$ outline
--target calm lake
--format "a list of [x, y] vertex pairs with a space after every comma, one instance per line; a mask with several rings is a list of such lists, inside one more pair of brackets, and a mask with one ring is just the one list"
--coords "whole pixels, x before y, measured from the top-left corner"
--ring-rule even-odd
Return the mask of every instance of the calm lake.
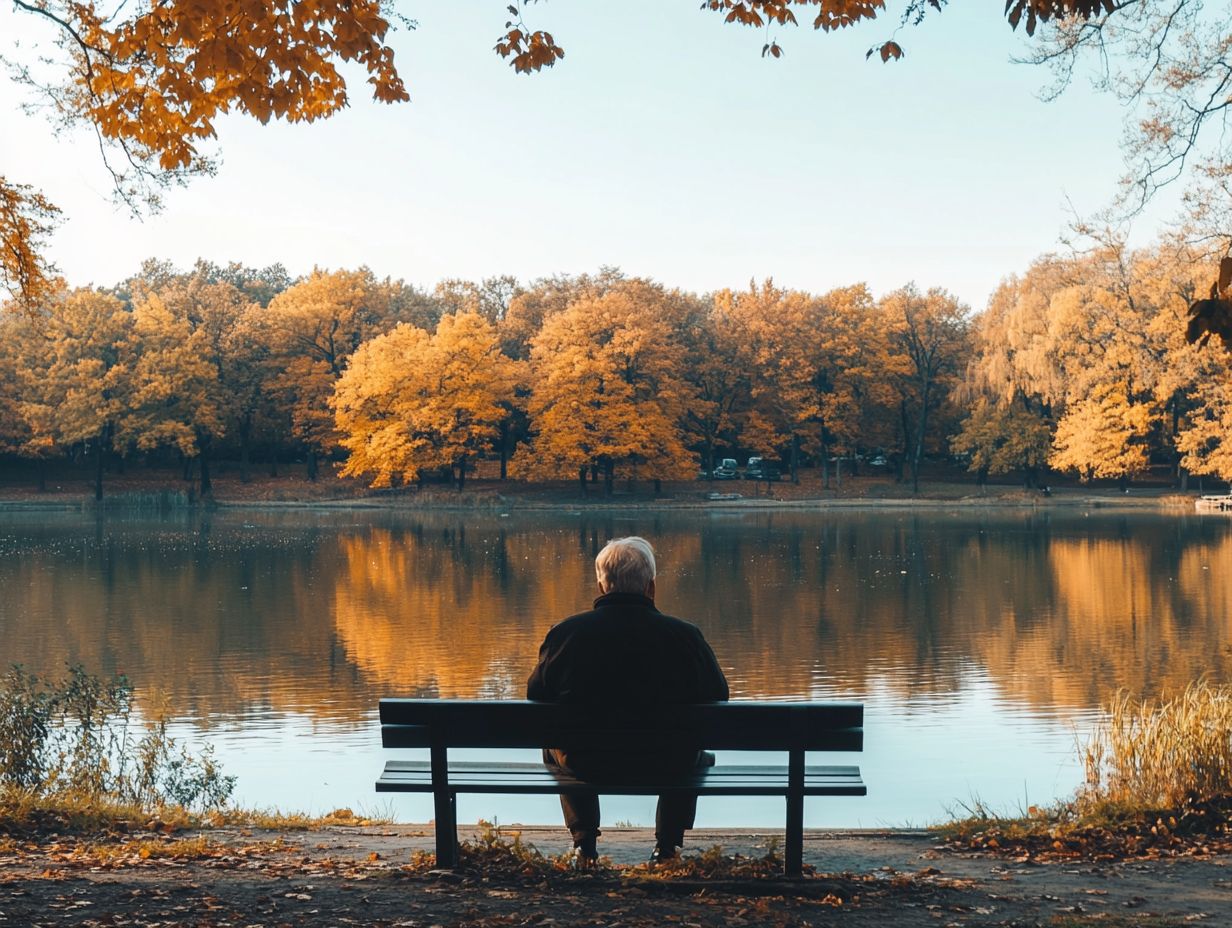
[[[862, 756], [811, 756], [811, 762], [858, 762], [870, 789], [867, 799], [809, 800], [805, 820], [811, 826], [919, 825], [975, 799], [1008, 812], [1071, 793], [1081, 775], [1075, 748], [1103, 702], [1120, 687], [1148, 695], [1178, 688], [1206, 673], [1220, 682], [1232, 678], [1232, 518], [1059, 508], [1036, 512], [842, 511], [473, 514], [360, 511], [232, 511], [168, 516], [31, 512], [0, 513], [0, 661], [54, 676], [76, 661], [97, 673], [125, 672], [143, 697], [157, 691], [169, 701], [179, 736], [214, 743], [224, 771], [238, 775], [238, 802], [320, 813], [344, 806], [415, 822], [432, 818], [429, 798], [377, 796], [371, 787], [384, 761], [374, 707], [383, 694], [520, 698], [545, 630], [562, 617], [590, 607], [594, 554], [609, 537], [643, 533], [659, 548], [659, 607], [701, 626], [732, 683], [733, 698], [850, 699], [866, 703], [866, 750]], [[559, 809], [553, 797], [461, 797], [459, 819], [558, 823]], [[698, 824], [781, 826], [781, 800], [701, 800]], [[653, 799], [612, 797], [604, 801], [604, 821], [652, 822]]]

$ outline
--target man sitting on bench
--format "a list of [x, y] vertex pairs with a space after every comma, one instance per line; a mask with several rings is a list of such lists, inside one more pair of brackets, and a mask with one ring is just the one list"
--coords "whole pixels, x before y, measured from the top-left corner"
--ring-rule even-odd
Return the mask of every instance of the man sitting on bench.
[[[727, 700], [729, 687], [713, 652], [696, 626], [658, 611], [654, 605], [656, 568], [653, 547], [640, 536], [611, 540], [597, 555], [595, 565], [599, 594], [592, 611], [574, 615], [551, 628], [540, 649], [539, 660], [527, 683], [527, 698], [552, 702], [643, 707]], [[599, 749], [571, 750], [568, 745], [543, 750], [545, 763], [583, 780], [627, 780], [678, 775], [714, 762], [713, 755], [700, 750], [702, 745], [687, 745], [636, 753]], [[654, 863], [674, 857], [695, 817], [697, 794], [675, 793], [660, 795], [656, 815], [656, 844], [650, 859]], [[579, 867], [592, 867], [597, 859], [600, 812], [597, 793], [561, 794], [565, 823], [571, 833]]]

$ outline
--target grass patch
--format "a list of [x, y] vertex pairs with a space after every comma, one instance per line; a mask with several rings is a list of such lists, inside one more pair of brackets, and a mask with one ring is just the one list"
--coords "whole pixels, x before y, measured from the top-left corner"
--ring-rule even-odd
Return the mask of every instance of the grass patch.
[[333, 826], [360, 827], [389, 824], [389, 815], [362, 815], [348, 809], [337, 809], [320, 816], [274, 810], [251, 810], [233, 807], [201, 813], [173, 804], [165, 804], [152, 809], [139, 804], [69, 791], [45, 795], [23, 790], [0, 788], [0, 841], [5, 835], [30, 836], [43, 834], [122, 835], [143, 831], [171, 834], [179, 831], [231, 827], [276, 831], [306, 831]]
[[139, 830], [158, 831], [173, 831], [196, 826], [199, 820], [191, 813], [179, 806], [165, 806], [153, 811], [139, 804], [67, 790], [46, 795], [27, 790], [0, 788], [0, 835], [126, 833]]
[[951, 841], [969, 846], [1038, 858], [1157, 856], [1232, 850], [1232, 688], [1199, 681], [1175, 697], [1140, 701], [1124, 693], [1116, 695], [1085, 746], [1081, 748], [1086, 778], [1072, 799], [1045, 807], [1031, 807], [1021, 816], [999, 816], [977, 802], [964, 809], [965, 814], [941, 829]]

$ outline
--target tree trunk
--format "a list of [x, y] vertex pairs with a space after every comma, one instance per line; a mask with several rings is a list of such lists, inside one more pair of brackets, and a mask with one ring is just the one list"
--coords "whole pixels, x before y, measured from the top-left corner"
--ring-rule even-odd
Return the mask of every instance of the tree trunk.
[[499, 479], [504, 482], [507, 478], [508, 446], [508, 439], [509, 427], [508, 420], [502, 420], [500, 427], [499, 446], [499, 460], [500, 464], [499, 473]]
[[820, 461], [824, 489], [830, 489], [830, 480], [828, 462], [828, 451], [827, 430], [823, 421], [820, 426], [819, 431]]
[[239, 427], [240, 451], [240, 476], [241, 482], [246, 484], [250, 482], [250, 459], [251, 415], [246, 415], [241, 421]]
[[457, 477], [456, 481], [458, 493], [463, 492], [466, 476], [467, 465], [464, 457], [458, 464], [456, 469]]
[[902, 447], [896, 462], [897, 482], [902, 483], [904, 479], [904, 470], [909, 460], [910, 424], [906, 400], [900, 400], [900, 420], [902, 431]]
[[922, 458], [922, 450], [926, 431], [931, 389], [931, 381], [925, 379], [921, 391], [921, 404], [912, 463], [912, 471], [913, 493], [919, 493], [919, 471]]
[[195, 461], [193, 458], [181, 455], [182, 461], [182, 479], [186, 482], [192, 481]]
[[662, 491], [661, 479], [657, 477], [653, 481], [654, 487], [654, 491], [655, 495], [660, 495]]
[[[791, 479], [793, 484], [797, 485], [800, 483], [799, 474], [799, 436], [795, 434], [792, 435], [791, 456]], [[769, 480], [767, 480], [768, 491], [769, 489]]]
[[614, 490], [614, 462], [609, 459], [604, 462], [604, 488], [605, 496], [612, 497]]
[[103, 445], [101, 434], [97, 443], [95, 467], [95, 492], [94, 497], [97, 502], [103, 500]]
[[309, 481], [315, 482], [318, 474], [318, 467], [317, 456], [315, 450], [309, 450], [307, 454], [307, 477]]
[[272, 478], [278, 478], [278, 457], [276, 444], [271, 443], [270, 450], [268, 475]]
[[212, 496], [212, 486], [209, 468], [208, 457], [208, 451], [205, 443], [202, 443], [199, 456], [200, 462], [200, 494], [203, 499]]
[[581, 465], [578, 470], [578, 476], [581, 493], [583, 497], [587, 496], [587, 469], [585, 465]]

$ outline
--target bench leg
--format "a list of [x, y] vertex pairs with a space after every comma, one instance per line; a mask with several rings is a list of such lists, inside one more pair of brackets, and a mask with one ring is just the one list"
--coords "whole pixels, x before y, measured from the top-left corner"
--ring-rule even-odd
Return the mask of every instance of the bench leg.
[[802, 860], [804, 797], [804, 752], [800, 750], [792, 750], [789, 756], [789, 777], [786, 805], [785, 863], [784, 872], [787, 877], [798, 877], [802, 875]]
[[803, 827], [803, 795], [788, 795], [786, 802], [787, 806], [787, 814], [785, 844], [785, 857], [784, 874], [790, 877], [797, 877], [802, 875]]
[[434, 793], [436, 860], [437, 869], [451, 869], [456, 867], [458, 854], [456, 811], [456, 794], [450, 791], [443, 793]]

